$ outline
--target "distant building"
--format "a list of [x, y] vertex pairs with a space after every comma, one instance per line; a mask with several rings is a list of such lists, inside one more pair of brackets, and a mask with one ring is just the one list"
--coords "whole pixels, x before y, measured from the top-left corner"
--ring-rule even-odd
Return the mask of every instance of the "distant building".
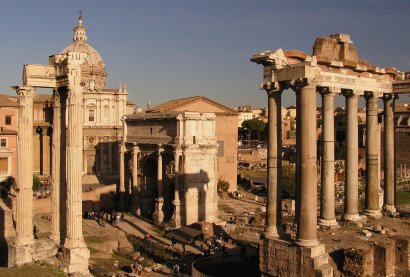
[[[82, 64], [83, 78], [89, 78], [83, 88], [83, 101], [84, 105], [83, 124], [83, 134], [84, 138], [83, 149], [83, 173], [118, 178], [118, 169], [119, 151], [118, 144], [123, 134], [123, 127], [122, 116], [133, 113], [135, 105], [127, 100], [127, 92], [125, 84], [116, 89], [108, 89], [104, 87], [107, 75], [103, 61], [99, 53], [87, 43], [87, 34], [85, 26], [80, 21], [76, 27], [79, 31], [74, 33], [73, 42], [61, 51], [61, 54], [71, 51], [88, 53], [89, 57], [86, 63]], [[51, 94], [35, 94], [33, 102], [33, 160], [33, 173], [45, 179], [51, 172], [51, 156], [53, 111]], [[14, 104], [18, 111], [18, 102], [16, 96], [4, 96]], [[16, 111], [14, 120], [17, 122], [18, 113]], [[6, 103], [2, 99], [0, 106]], [[17, 132], [17, 124], [13, 130]], [[9, 130], [6, 125], [4, 130]], [[11, 167], [16, 167], [12, 162]]]
[[9, 98], [5, 95], [0, 95], [0, 181], [4, 180], [7, 176], [11, 176], [16, 177], [17, 157], [17, 141], [18, 119], [18, 106], [16, 102]]
[[229, 190], [234, 192], [237, 188], [237, 151], [238, 131], [237, 127], [238, 113], [235, 111], [221, 104], [203, 96], [193, 96], [193, 97], [171, 100], [156, 106], [147, 111], [147, 113], [153, 113], [177, 111], [203, 112], [216, 114], [216, 130], [215, 134], [217, 139], [218, 146], [217, 161], [217, 175], [218, 179], [222, 179], [228, 181], [230, 185]]

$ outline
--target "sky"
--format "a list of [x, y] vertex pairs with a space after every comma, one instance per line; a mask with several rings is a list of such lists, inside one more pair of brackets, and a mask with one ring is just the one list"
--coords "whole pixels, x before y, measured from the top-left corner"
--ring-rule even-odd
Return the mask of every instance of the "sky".
[[[410, 0], [346, 0], [342, 1], [320, 0], [303, 1], [291, 0], [282, 1], [266, 0], [179, 0], [151, 0], [147, 1], [129, 0], [74, 0], [66, 1], [44, 0], [1, 0], [0, 5], [0, 24], [1, 32], [0, 93], [15, 94], [10, 87], [22, 84], [22, 64], [47, 64], [49, 55], [58, 53], [72, 42], [73, 30], [78, 21], [79, 11], [83, 11], [83, 21], [88, 30], [88, 43], [98, 51], [103, 59], [108, 73], [107, 88], [117, 88], [120, 82], [126, 82], [130, 100], [145, 109], [149, 100], [154, 105], [173, 99], [198, 95], [203, 95], [230, 107], [245, 105], [263, 107], [267, 105], [267, 94], [259, 89], [263, 67], [248, 61], [253, 54], [267, 50], [286, 49], [298, 49], [310, 54], [316, 37], [339, 33], [349, 34], [358, 50], [360, 57], [379, 67], [394, 67], [402, 71], [410, 71], [410, 37], [409, 33], [410, 19]], [[287, 106], [295, 104], [295, 95], [289, 91], [283, 94], [282, 105]], [[343, 97], [337, 96], [336, 105], [343, 106]]]

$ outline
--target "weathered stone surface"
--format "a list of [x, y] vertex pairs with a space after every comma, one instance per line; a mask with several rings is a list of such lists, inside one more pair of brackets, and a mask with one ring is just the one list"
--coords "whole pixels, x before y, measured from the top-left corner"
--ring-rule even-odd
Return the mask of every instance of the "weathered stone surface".
[[312, 248], [298, 246], [291, 242], [280, 239], [262, 239], [260, 245], [260, 269], [262, 276], [281, 276], [285, 277], [290, 276], [333, 276], [333, 269], [328, 264], [328, 254], [326, 254], [324, 245], [322, 244]]
[[356, 249], [352, 248], [344, 251], [344, 259], [343, 272], [348, 276], [373, 276], [374, 271], [373, 268], [374, 267], [373, 260], [373, 248], [361, 249]]
[[388, 240], [386, 241], [380, 241], [373, 244], [374, 260], [374, 274], [377, 276], [395, 276], [395, 240]]

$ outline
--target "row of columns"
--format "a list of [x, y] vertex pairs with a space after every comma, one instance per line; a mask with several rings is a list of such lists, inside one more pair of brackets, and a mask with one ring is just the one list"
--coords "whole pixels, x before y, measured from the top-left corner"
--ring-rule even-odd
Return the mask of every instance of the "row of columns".
[[[335, 216], [334, 193], [335, 178], [334, 167], [334, 95], [340, 91], [346, 98], [346, 150], [345, 173], [345, 200], [344, 219], [354, 221], [360, 220], [358, 205], [358, 110], [357, 102], [359, 96], [351, 90], [336, 91], [332, 88], [318, 87], [306, 79], [302, 79], [289, 84], [281, 83], [267, 89], [268, 96], [269, 116], [268, 173], [268, 188], [266, 225], [264, 233], [265, 237], [279, 237], [281, 233], [281, 194], [282, 190], [281, 167], [282, 162], [281, 155], [282, 148], [281, 137], [281, 92], [290, 85], [296, 93], [297, 99], [297, 163], [296, 174], [297, 188], [296, 219], [298, 227], [296, 243], [302, 246], [314, 246], [319, 244], [317, 237], [317, 162], [316, 154], [317, 150], [316, 139], [316, 90], [322, 95], [322, 116], [323, 124], [322, 143], [321, 204], [319, 224], [328, 226], [337, 225]], [[377, 110], [378, 96], [372, 92], [365, 92], [366, 108], [367, 141], [366, 146], [366, 189], [365, 214], [374, 217], [381, 216], [378, 203], [379, 181], [378, 170], [379, 166], [378, 155], [379, 135], [378, 131]], [[384, 156], [385, 186], [384, 209], [389, 212], [395, 212], [394, 193], [394, 96], [390, 94], [384, 94], [384, 133], [385, 139]]]
[[[81, 86], [72, 86], [64, 90], [53, 90], [53, 110], [54, 114], [53, 123], [52, 148], [52, 173], [51, 177], [52, 187], [52, 214], [50, 239], [63, 246], [63, 252], [71, 273], [70, 265], [84, 263], [84, 270], [87, 270], [89, 253], [84, 242], [82, 227], [82, 157], [83, 130], [77, 126], [82, 126], [83, 107], [82, 102], [83, 96]], [[32, 191], [33, 161], [33, 137], [31, 132], [33, 128], [33, 107], [34, 87], [17, 87], [16, 89], [19, 100], [18, 173], [18, 187], [16, 215], [16, 227], [17, 231], [15, 245], [20, 246], [28, 246], [34, 243], [33, 234], [33, 217], [32, 213], [33, 197]], [[69, 253], [74, 249], [85, 249], [80, 260], [75, 260], [75, 256]], [[68, 112], [67, 137], [66, 142], [65, 113], [66, 108]], [[64, 185], [65, 193], [61, 193], [61, 186]], [[63, 223], [61, 218], [62, 212], [65, 220]], [[61, 207], [62, 202], [65, 206]]]
[[[164, 150], [162, 145], [158, 145], [157, 156], [157, 195], [155, 201], [154, 221], [158, 223], [162, 222], [164, 218], [163, 206], [164, 202], [163, 195], [163, 159], [162, 154]], [[179, 190], [180, 184], [179, 185], [180, 159], [182, 155], [182, 149], [176, 148], [174, 152], [174, 160], [175, 158], [174, 167], [174, 198], [173, 202], [174, 206], [174, 212], [171, 221], [175, 228], [181, 226], [181, 203]], [[140, 150], [135, 142], [132, 147], [132, 192], [134, 205], [133, 209], [136, 214], [140, 216], [141, 212], [140, 206], [142, 200], [141, 197], [141, 188], [138, 181], [138, 161]], [[124, 197], [125, 193], [125, 168], [124, 168], [126, 148], [124, 142], [120, 146], [120, 180], [119, 191], [121, 196], [120, 199], [120, 205], [121, 209], [125, 209], [124, 205], [125, 201]]]

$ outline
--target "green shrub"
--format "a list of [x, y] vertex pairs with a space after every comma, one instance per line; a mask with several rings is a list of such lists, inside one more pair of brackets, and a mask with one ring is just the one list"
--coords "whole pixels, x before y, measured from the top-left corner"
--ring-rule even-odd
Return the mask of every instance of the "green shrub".
[[217, 191], [220, 192], [227, 192], [230, 186], [229, 182], [225, 180], [221, 179], [219, 179], [217, 185]]

